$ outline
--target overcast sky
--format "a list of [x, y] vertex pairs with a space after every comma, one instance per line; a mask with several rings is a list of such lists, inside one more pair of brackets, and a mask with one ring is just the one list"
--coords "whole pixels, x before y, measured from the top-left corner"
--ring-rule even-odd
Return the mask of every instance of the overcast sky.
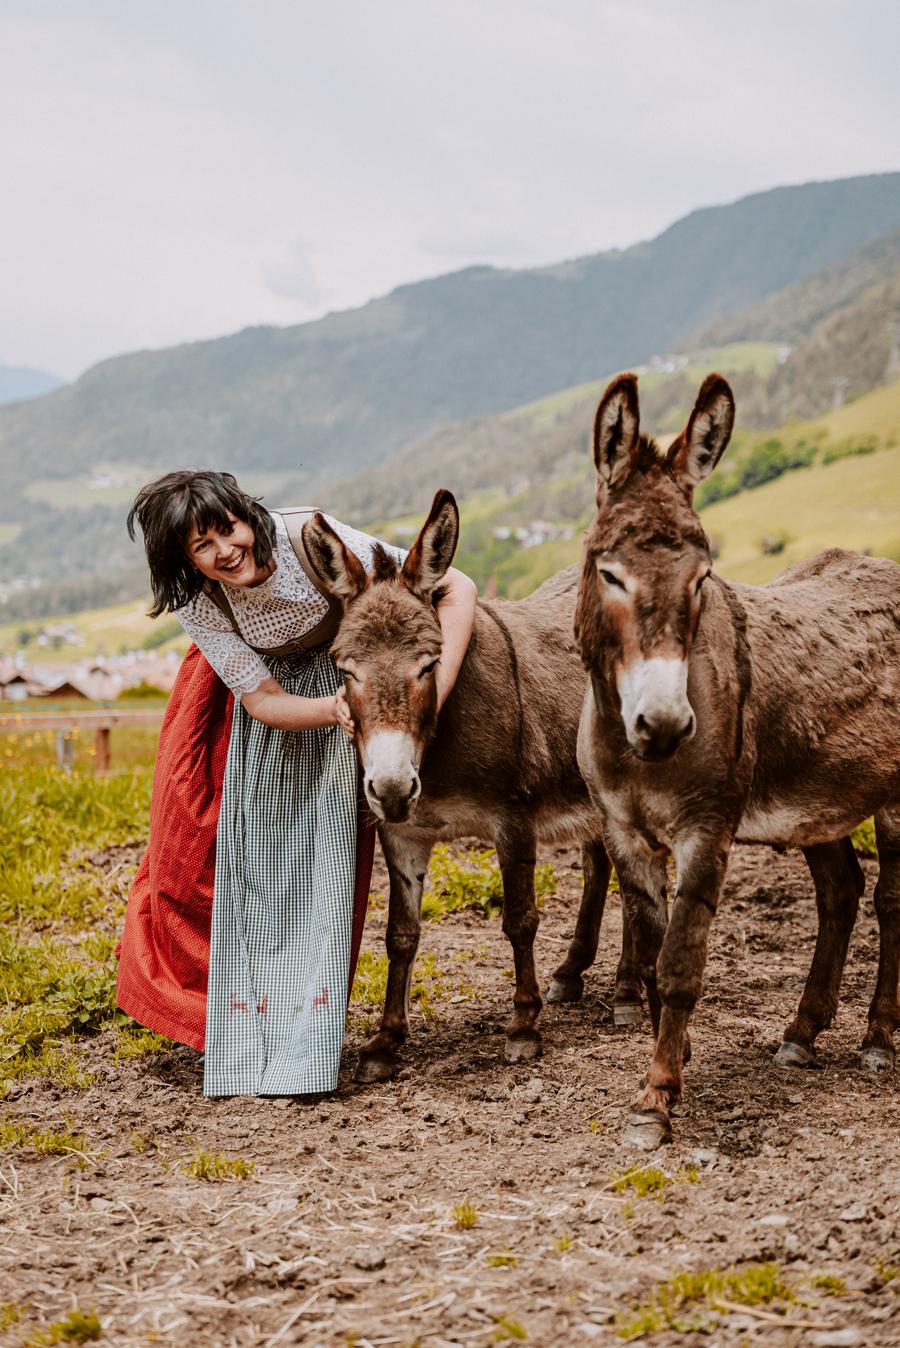
[[44, 367], [70, 378], [108, 354], [222, 334], [256, 323], [291, 324], [363, 302], [399, 284], [480, 261], [520, 268], [649, 238], [687, 211], [781, 184], [900, 168], [900, 6], [890, 0], [677, 0], [175, 0], [0, 0], [0, 363]]

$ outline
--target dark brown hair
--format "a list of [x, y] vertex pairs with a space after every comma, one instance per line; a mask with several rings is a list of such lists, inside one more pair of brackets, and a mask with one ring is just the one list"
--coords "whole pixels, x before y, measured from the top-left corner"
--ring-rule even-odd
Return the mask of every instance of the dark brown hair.
[[149, 612], [152, 617], [179, 609], [192, 600], [202, 588], [205, 579], [189, 562], [186, 551], [188, 537], [195, 526], [201, 533], [213, 527], [228, 533], [233, 517], [249, 525], [254, 533], [253, 555], [258, 566], [266, 567], [271, 559], [275, 536], [275, 525], [269, 512], [254, 498], [241, 491], [233, 474], [221, 472], [180, 470], [170, 473], [143, 487], [136, 497], [127, 519], [128, 534], [135, 539], [135, 521], [141, 529], [150, 570], [153, 604]]

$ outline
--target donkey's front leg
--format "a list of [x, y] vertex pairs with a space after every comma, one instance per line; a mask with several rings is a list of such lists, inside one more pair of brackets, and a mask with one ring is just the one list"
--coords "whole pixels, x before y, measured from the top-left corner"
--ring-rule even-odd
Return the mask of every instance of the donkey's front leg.
[[409, 1030], [409, 998], [413, 964], [419, 942], [421, 899], [426, 869], [434, 841], [434, 835], [422, 831], [384, 824], [379, 826], [379, 836], [389, 872], [390, 884], [386, 945], [389, 962], [386, 993], [380, 1030], [361, 1046], [355, 1074], [355, 1081], [366, 1083], [390, 1079], [398, 1067], [398, 1051], [407, 1038]]
[[[547, 996], [550, 1003], [573, 1002], [580, 1000], [583, 993], [583, 974], [595, 961], [611, 869], [610, 859], [602, 842], [598, 839], [585, 842], [582, 847], [583, 891], [574, 934], [564, 961], [554, 972]], [[640, 993], [638, 992], [638, 1013], [640, 1013]]]
[[688, 1054], [687, 1027], [701, 990], [708, 949], [709, 932], [717, 907], [726, 871], [732, 836], [718, 839], [696, 835], [676, 845], [676, 863], [679, 873], [678, 891], [657, 961], [656, 980], [661, 1006], [655, 1051], [647, 1076], [629, 1114], [628, 1140], [645, 1150], [671, 1140], [670, 1110], [681, 1098], [683, 1082], [683, 1064]]
[[534, 943], [539, 923], [534, 887], [534, 871], [536, 859], [536, 838], [530, 820], [515, 820], [502, 825], [495, 839], [503, 882], [503, 929], [513, 948], [516, 980], [513, 1017], [506, 1029], [505, 1057], [510, 1063], [528, 1060], [541, 1056], [543, 1039], [536, 1025], [542, 1006], [534, 959]]

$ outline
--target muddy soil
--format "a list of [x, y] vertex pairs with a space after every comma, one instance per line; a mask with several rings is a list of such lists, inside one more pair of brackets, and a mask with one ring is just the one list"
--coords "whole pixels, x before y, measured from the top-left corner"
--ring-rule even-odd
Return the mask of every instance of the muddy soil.
[[[19, 1086], [9, 1109], [32, 1123], [84, 1131], [94, 1160], [82, 1168], [61, 1157], [0, 1154], [0, 1302], [28, 1303], [25, 1318], [0, 1334], [12, 1346], [78, 1306], [102, 1317], [105, 1341], [118, 1345], [472, 1345], [526, 1340], [537, 1345], [619, 1344], [612, 1319], [673, 1274], [773, 1259], [799, 1297], [785, 1312], [755, 1304], [685, 1312], [679, 1327], [651, 1335], [654, 1346], [786, 1345], [819, 1347], [900, 1345], [900, 1279], [889, 1275], [900, 1262], [900, 1094], [896, 1075], [874, 1079], [856, 1061], [877, 961], [877, 934], [871, 908], [872, 864], [835, 1026], [823, 1036], [815, 1070], [774, 1069], [771, 1055], [800, 996], [815, 937], [811, 886], [800, 855], [740, 847], [714, 931], [706, 987], [693, 1027], [694, 1051], [673, 1144], [648, 1159], [624, 1144], [624, 1112], [650, 1056], [650, 1030], [615, 1031], [608, 1006], [622, 923], [617, 895], [610, 898], [598, 958], [581, 1004], [544, 1009], [545, 1056], [533, 1065], [505, 1065], [502, 1029], [512, 1003], [511, 955], [498, 921], [465, 914], [427, 925], [421, 950], [434, 956], [443, 975], [429, 1024], [417, 1009], [402, 1069], [388, 1085], [355, 1086], [350, 1076], [368, 1016], [352, 1009], [340, 1090], [321, 1100], [204, 1100], [196, 1053], [180, 1047], [140, 1061], [114, 1061], [114, 1033], [90, 1041], [87, 1049], [98, 1083], [80, 1092], [45, 1083]], [[576, 851], [545, 852], [559, 872], [558, 894], [546, 902], [538, 944], [540, 974], [547, 983], [572, 931], [579, 887]], [[181, 1168], [196, 1147], [256, 1161], [250, 1180], [205, 1184]], [[659, 1199], [615, 1191], [613, 1177], [634, 1162], [662, 1166], [673, 1178]], [[367, 948], [382, 949], [385, 910], [375, 907], [366, 935]], [[452, 1212], [466, 1201], [478, 1216], [462, 1230]], [[383, 866], [372, 889], [387, 891]]]

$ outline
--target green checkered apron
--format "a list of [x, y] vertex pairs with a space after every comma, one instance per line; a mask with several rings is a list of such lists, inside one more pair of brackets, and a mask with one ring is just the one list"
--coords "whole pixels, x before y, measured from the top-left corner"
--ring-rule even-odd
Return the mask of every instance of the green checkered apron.
[[[236, 698], [218, 828], [206, 1024], [204, 1092], [208, 1096], [305, 1094], [333, 1090], [337, 1083], [346, 1009], [355, 869], [357, 765], [353, 744], [338, 726], [286, 733], [251, 718]], [[341, 679], [327, 649], [321, 648], [286, 658], [266, 657], [272, 675], [287, 692], [305, 697], [333, 695]]]

